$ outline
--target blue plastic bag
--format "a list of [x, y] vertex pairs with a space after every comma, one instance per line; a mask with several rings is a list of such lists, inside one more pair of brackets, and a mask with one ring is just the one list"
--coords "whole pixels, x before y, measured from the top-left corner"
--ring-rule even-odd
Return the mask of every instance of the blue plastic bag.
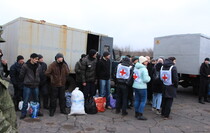
[[70, 108], [72, 103], [71, 102], [71, 93], [69, 92], [65, 92], [66, 102], [66, 107]]
[[32, 111], [31, 117], [33, 118], [37, 118], [40, 106], [41, 105], [37, 102], [30, 102], [30, 104]]
[[112, 94], [110, 94], [110, 105], [113, 109], [116, 108], [116, 99], [114, 99]]

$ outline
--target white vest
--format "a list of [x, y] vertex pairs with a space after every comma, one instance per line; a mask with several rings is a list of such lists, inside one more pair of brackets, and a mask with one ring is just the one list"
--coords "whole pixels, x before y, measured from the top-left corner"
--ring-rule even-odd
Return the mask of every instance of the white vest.
[[120, 63], [117, 68], [117, 72], [116, 77], [118, 79], [128, 79], [130, 76], [131, 65], [130, 67], [121, 65]]
[[134, 69], [133, 77], [134, 81], [135, 81], [140, 83], [142, 79], [141, 78], [141, 71], [140, 73], [139, 69]]
[[163, 66], [162, 65], [160, 72], [160, 78], [163, 82], [163, 84], [168, 86], [171, 85], [172, 85], [172, 75], [171, 71], [173, 67], [172, 65], [169, 70], [163, 70]]

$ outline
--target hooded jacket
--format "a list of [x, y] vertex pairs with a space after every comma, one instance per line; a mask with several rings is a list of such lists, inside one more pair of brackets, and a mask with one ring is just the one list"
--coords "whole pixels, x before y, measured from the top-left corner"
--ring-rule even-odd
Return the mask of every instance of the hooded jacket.
[[[173, 66], [172, 71], [171, 69], [172, 77], [172, 85], [166, 86], [168, 85], [163, 85], [163, 97], [169, 98], [173, 98], [176, 97], [176, 93], [178, 85], [178, 77], [177, 70], [176, 66]], [[169, 70], [172, 65], [175, 65], [174, 64], [171, 60], [167, 59], [164, 61], [163, 68], [163, 70]]]
[[140, 63], [136, 63], [134, 70], [135, 71], [139, 71], [140, 75], [141, 74], [139, 78], [141, 79], [140, 82], [137, 82], [135, 79], [133, 85], [132, 87], [136, 89], [147, 89], [147, 84], [151, 79], [148, 73], [148, 71], [145, 65], [144, 65]]
[[36, 64], [31, 64], [31, 63], [29, 59], [22, 67], [20, 71], [20, 73], [19, 77], [21, 81], [22, 79], [24, 86], [31, 88], [36, 88], [38, 87], [40, 83], [40, 79], [41, 67], [38, 63]]

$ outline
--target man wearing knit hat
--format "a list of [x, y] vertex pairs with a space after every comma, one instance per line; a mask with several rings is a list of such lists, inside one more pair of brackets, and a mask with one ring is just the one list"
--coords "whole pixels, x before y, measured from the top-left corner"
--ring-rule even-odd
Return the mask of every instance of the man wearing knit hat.
[[97, 51], [93, 49], [92, 48], [89, 52], [89, 53], [86, 58], [82, 61], [82, 65], [81, 70], [82, 80], [84, 88], [84, 96], [86, 100], [89, 97], [93, 97], [96, 93], [95, 85], [96, 81], [96, 68], [97, 58], [96, 60], [97, 55]]
[[59, 53], [55, 55], [55, 60], [54, 62], [50, 64], [45, 73], [46, 76], [50, 78], [51, 87], [50, 91], [50, 114], [49, 114], [51, 117], [54, 116], [55, 110], [56, 112], [57, 98], [59, 99], [60, 110], [60, 113], [65, 114], [69, 114], [66, 112], [65, 103], [65, 86], [67, 78], [68, 75], [69, 77], [69, 72], [70, 74], [68, 67], [64, 61], [64, 59], [63, 54]]
[[106, 108], [107, 108], [111, 109], [110, 104], [109, 96], [110, 94], [110, 79], [111, 73], [110, 66], [111, 68], [110, 63], [110, 53], [106, 51], [106, 52], [103, 53], [103, 57], [101, 58], [97, 64], [97, 71], [96, 71], [98, 79], [99, 79], [100, 89], [100, 96], [102, 97], [106, 97], [106, 103], [107, 101]]
[[[39, 88], [38, 88], [40, 83], [40, 79], [41, 67], [38, 63], [38, 55], [36, 53], [32, 53], [30, 56], [30, 60], [27, 61], [22, 67], [20, 71], [20, 73], [19, 78], [24, 81], [23, 82], [24, 87], [23, 90], [23, 107], [21, 111], [21, 114], [20, 119], [24, 119], [26, 117], [28, 104], [31, 94], [33, 94], [33, 101], [35, 102], [39, 102]], [[43, 116], [39, 110], [39, 116]]]
[[18, 55], [20, 56], [17, 56], [17, 60], [10, 68], [10, 75], [11, 81], [13, 85], [14, 91], [14, 96], [13, 100], [15, 107], [16, 112], [18, 109], [18, 104], [21, 100], [23, 97], [23, 83], [20, 79], [19, 77], [21, 68], [23, 66], [24, 62], [24, 57], [22, 55]]

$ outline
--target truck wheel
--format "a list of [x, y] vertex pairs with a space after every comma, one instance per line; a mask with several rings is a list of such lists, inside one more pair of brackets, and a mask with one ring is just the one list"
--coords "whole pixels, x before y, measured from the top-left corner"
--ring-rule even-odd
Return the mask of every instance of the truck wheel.
[[76, 83], [73, 77], [72, 76], [68, 76], [66, 83], [66, 90], [70, 91], [71, 93], [76, 87]]

